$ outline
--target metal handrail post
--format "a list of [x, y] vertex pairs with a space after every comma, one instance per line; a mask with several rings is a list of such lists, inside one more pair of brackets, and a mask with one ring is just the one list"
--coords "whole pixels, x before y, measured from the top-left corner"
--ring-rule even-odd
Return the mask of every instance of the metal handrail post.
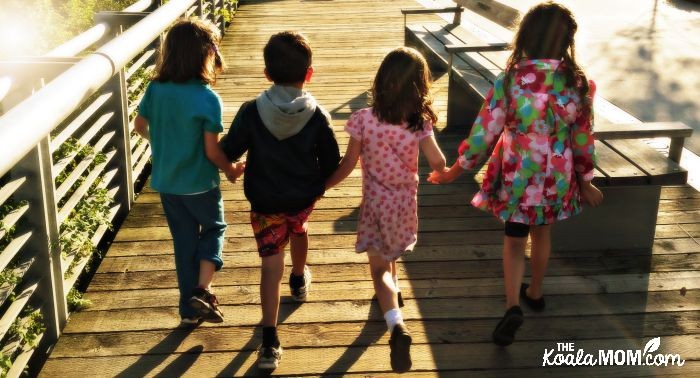
[[11, 171], [11, 175], [19, 177], [25, 176], [27, 180], [22, 190], [15, 193], [15, 199], [20, 200], [27, 200], [31, 205], [25, 217], [26, 226], [34, 233], [23, 249], [31, 252], [35, 259], [37, 277], [40, 281], [37, 291], [38, 299], [43, 303], [42, 310], [46, 329], [42, 344], [46, 346], [51, 346], [57, 341], [61, 330], [66, 323], [68, 312], [66, 298], [63, 285], [63, 275], [59, 240], [60, 236], [59, 226], [57, 222], [57, 209], [55, 199], [55, 188], [52, 171], [53, 167], [51, 154], [49, 148], [49, 140], [47, 136], [19, 162]]
[[121, 205], [118, 218], [125, 217], [130, 210], [134, 200], [134, 179], [132, 176], [132, 162], [130, 138], [129, 121], [127, 110], [127, 88], [124, 69], [121, 69], [107, 84], [104, 88], [113, 93], [108, 105], [115, 114], [114, 118], [107, 126], [116, 132], [115, 146], [117, 153], [117, 158], [114, 163], [118, 168], [117, 179], [119, 182], [120, 191], [116, 199]]

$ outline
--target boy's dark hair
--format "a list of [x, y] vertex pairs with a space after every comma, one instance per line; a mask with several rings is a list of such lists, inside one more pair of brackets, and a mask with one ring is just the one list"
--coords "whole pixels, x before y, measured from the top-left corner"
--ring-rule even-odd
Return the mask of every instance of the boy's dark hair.
[[178, 83], [182, 83], [194, 79], [198, 79], [207, 84], [215, 84], [216, 75], [224, 69], [223, 59], [217, 47], [220, 41], [220, 35], [218, 29], [212, 23], [197, 19], [183, 19], [175, 23], [167, 33], [166, 37], [161, 49], [156, 70], [153, 79], [160, 82], [172, 81]]
[[279, 84], [294, 84], [304, 82], [308, 69], [312, 63], [312, 52], [308, 40], [302, 34], [291, 31], [285, 31], [272, 35], [264, 48], [264, 58], [267, 74], [274, 83]]
[[[567, 85], [577, 90], [584, 104], [590, 107], [591, 103], [588, 95], [589, 89], [588, 81], [582, 69], [577, 63], [575, 57], [575, 43], [574, 36], [577, 30], [577, 23], [571, 11], [562, 5], [549, 1], [539, 4], [530, 9], [525, 15], [514, 38], [513, 51], [506, 64], [505, 72], [509, 74], [522, 59], [562, 59], [564, 64], [560, 65], [566, 78]], [[509, 80], [504, 80], [504, 93], [508, 95]]]
[[429, 92], [431, 77], [429, 67], [424, 57], [414, 48], [400, 47], [390, 52], [383, 60], [377, 73], [371, 89], [371, 100], [370, 105], [373, 109], [373, 114], [381, 121], [394, 124], [408, 123], [407, 129], [414, 131], [422, 130], [424, 121], [437, 122], [437, 117], [432, 106], [432, 99]]

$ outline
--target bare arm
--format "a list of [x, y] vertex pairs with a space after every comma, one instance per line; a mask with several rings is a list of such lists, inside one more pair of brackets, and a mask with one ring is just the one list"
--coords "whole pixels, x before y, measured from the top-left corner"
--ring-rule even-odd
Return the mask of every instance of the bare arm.
[[138, 114], [136, 118], [134, 121], [134, 127], [136, 132], [143, 138], [149, 140], [149, 131], [148, 120], [139, 115]]
[[219, 134], [205, 131], [204, 135], [205, 153], [207, 158], [218, 168], [224, 172], [229, 180], [233, 182], [243, 171], [242, 164], [231, 163], [228, 159], [219, 144]]
[[350, 138], [345, 155], [342, 159], [338, 167], [335, 171], [326, 181], [326, 190], [338, 184], [350, 174], [357, 164], [361, 150], [361, 142], [353, 138]]
[[443, 171], [446, 165], [446, 161], [443, 153], [437, 144], [435, 137], [432, 135], [421, 140], [420, 141], [420, 146], [423, 153], [426, 157], [428, 161], [431, 168], [435, 171]]

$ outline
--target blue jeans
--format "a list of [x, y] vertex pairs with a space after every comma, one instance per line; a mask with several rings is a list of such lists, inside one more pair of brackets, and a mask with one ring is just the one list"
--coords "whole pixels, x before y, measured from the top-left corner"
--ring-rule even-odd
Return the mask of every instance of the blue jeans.
[[223, 266], [222, 253], [226, 224], [224, 220], [223, 202], [219, 186], [207, 192], [194, 195], [177, 195], [161, 193], [160, 197], [174, 244], [175, 259], [179, 290], [180, 291], [179, 310], [181, 317], [191, 317], [196, 315], [196, 311], [189, 305], [188, 300], [192, 294], [192, 290], [198, 286], [199, 274], [199, 261], [204, 260], [211, 261], [216, 267], [217, 272]]

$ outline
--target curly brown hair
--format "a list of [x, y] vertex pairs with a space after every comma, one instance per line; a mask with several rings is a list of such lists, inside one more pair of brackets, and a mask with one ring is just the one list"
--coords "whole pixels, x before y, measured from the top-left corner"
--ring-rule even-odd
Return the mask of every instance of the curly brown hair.
[[160, 82], [172, 81], [178, 83], [182, 83], [196, 78], [207, 84], [214, 84], [218, 73], [222, 72], [224, 68], [224, 61], [218, 47], [221, 37], [218, 29], [210, 22], [197, 19], [184, 19], [176, 22], [168, 31], [160, 51], [158, 62], [153, 79]]
[[[567, 8], [550, 0], [532, 7], [525, 15], [514, 38], [513, 51], [506, 64], [505, 72], [507, 79], [522, 59], [560, 59], [565, 63], [559, 66], [565, 75], [567, 86], [576, 88], [584, 104], [589, 108], [591, 104], [588, 94], [590, 89], [588, 81], [582, 69], [577, 63], [575, 57], [575, 45], [574, 36], [578, 27], [572, 12]], [[505, 79], [504, 88], [506, 95], [508, 92], [509, 80]]]
[[372, 86], [370, 105], [373, 109], [373, 114], [381, 121], [393, 124], [407, 123], [407, 129], [414, 131], [422, 130], [424, 121], [437, 122], [437, 116], [432, 106], [432, 98], [430, 94], [431, 73], [424, 57], [415, 48], [399, 47], [388, 54], [381, 63]]

